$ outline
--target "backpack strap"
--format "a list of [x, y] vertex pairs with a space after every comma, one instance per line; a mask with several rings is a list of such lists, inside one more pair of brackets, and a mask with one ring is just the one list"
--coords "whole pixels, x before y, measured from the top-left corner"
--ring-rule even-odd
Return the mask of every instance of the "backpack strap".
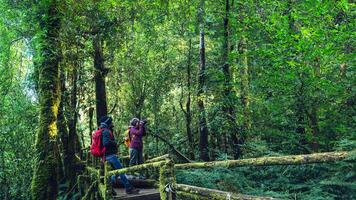
[[[112, 131], [108, 128], [99, 128], [101, 131], [101, 137], [102, 139], [103, 138], [103, 134], [102, 133], [104, 130], [108, 130], [110, 134], [110, 136], [113, 140], [114, 138], [114, 136]], [[104, 152], [104, 155], [102, 157], [102, 162], [104, 163], [106, 161], [105, 154]], [[103, 141], [101, 138], [101, 146], [102, 144], [103, 146]], [[104, 146], [103, 148], [105, 148]]]
[[128, 133], [130, 141], [132, 141], [131, 135], [130, 128], [128, 130], [129, 132]]
[[108, 128], [99, 128], [103, 131], [104, 130], [108, 130], [110, 134], [110, 136], [113, 140], [114, 138], [114, 136], [112, 131]]

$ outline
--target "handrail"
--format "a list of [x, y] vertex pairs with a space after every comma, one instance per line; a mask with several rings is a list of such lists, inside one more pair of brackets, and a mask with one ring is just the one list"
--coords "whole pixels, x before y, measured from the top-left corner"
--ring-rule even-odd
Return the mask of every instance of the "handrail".
[[182, 184], [176, 184], [175, 187], [177, 193], [182, 196], [193, 197], [193, 199], [203, 199], [201, 198], [220, 200], [232, 199], [233, 200], [277, 200], [276, 198], [268, 197], [255, 196], [239, 194], [228, 192], [212, 189], [205, 188], [194, 186]]
[[124, 173], [133, 172], [145, 169], [159, 168], [159, 190], [161, 199], [164, 200], [168, 199], [171, 200], [175, 199], [175, 194], [171, 191], [166, 191], [166, 187], [172, 185], [172, 187], [175, 183], [174, 166], [173, 160], [166, 158], [165, 160], [148, 163], [143, 164], [129, 167], [120, 169], [113, 170], [109, 171], [107, 166], [108, 166], [107, 162], [105, 162], [104, 167], [104, 182], [102, 185], [99, 180], [98, 188], [99, 186], [99, 192], [104, 200], [106, 200], [110, 198], [109, 196], [111, 188], [112, 187], [109, 180], [111, 176]]
[[253, 158], [237, 160], [216, 161], [208, 162], [198, 162], [192, 163], [176, 164], [174, 167], [177, 169], [207, 168], [224, 167], [228, 168], [233, 167], [257, 166], [285, 165], [294, 165], [307, 164], [327, 162], [331, 162], [345, 159], [356, 152], [355, 150], [350, 152], [345, 151], [341, 152], [336, 152], [318, 153], [303, 155], [282, 156], [274, 157], [267, 157]]
[[106, 200], [111, 198], [110, 193], [111, 185], [109, 176], [125, 173], [133, 172], [146, 169], [155, 169], [159, 168], [159, 188], [161, 199], [174, 199], [176, 194], [172, 191], [172, 187], [176, 189], [178, 195], [196, 197], [209, 199], [211, 197], [218, 199], [224, 199], [228, 197], [231, 199], [275, 199], [270, 197], [258, 197], [239, 194], [235, 194], [218, 190], [214, 190], [181, 184], [176, 184], [175, 181], [174, 169], [208, 168], [223, 167], [227, 168], [232, 167], [260, 166], [279, 165], [295, 165], [317, 163], [338, 161], [341, 160], [348, 160], [349, 157], [352, 162], [356, 158], [352, 155], [356, 155], [356, 150], [351, 151], [333, 152], [307, 154], [309, 155], [301, 155], [281, 156], [267, 157], [253, 158], [237, 160], [216, 161], [210, 162], [202, 162], [179, 164], [174, 165], [173, 161], [168, 154], [163, 155], [149, 160], [144, 164], [109, 171], [107, 162], [104, 163], [104, 172], [102, 177], [102, 171], [93, 167], [86, 166], [88, 173], [93, 174], [97, 182], [98, 190], [103, 199]]
[[168, 154], [164, 154], [164, 155], [150, 159], [145, 161], [145, 163], [150, 163], [164, 160], [170, 158], [170, 155]]
[[131, 172], [135, 172], [143, 169], [152, 168], [158, 168], [162, 166], [168, 162], [169, 161], [159, 161], [157, 162], [149, 163], [137, 165], [125, 168], [118, 169], [114, 170], [108, 172], [108, 176], [110, 176], [125, 173]]

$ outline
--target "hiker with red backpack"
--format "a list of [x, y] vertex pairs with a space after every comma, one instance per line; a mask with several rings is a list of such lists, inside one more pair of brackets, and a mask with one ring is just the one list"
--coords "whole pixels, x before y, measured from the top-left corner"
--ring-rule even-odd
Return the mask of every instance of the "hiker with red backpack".
[[[122, 164], [121, 164], [117, 155], [118, 150], [113, 133], [113, 127], [112, 118], [107, 116], [100, 117], [100, 125], [97, 131], [93, 135], [93, 142], [90, 149], [94, 156], [101, 157], [105, 160], [111, 164], [114, 169], [118, 169], [122, 168]], [[129, 182], [124, 174], [119, 174], [120, 179], [125, 188], [127, 194], [135, 194], [139, 193], [139, 190], [133, 187]], [[117, 179], [117, 176], [112, 176], [111, 179], [113, 185]]]

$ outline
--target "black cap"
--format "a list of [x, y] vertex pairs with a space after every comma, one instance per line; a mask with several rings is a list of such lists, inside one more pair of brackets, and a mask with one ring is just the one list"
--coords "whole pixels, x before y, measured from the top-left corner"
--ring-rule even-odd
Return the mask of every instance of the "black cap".
[[100, 123], [102, 124], [103, 123], [109, 126], [110, 125], [112, 124], [112, 118], [108, 116], [102, 116], [100, 119]]

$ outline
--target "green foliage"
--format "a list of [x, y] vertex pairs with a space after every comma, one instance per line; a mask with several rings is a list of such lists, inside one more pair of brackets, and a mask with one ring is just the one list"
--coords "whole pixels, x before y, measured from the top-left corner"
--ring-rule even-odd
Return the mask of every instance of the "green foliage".
[[[355, 4], [348, 1], [230, 1], [229, 26], [229, 38], [230, 50], [225, 61], [224, 33], [225, 1], [205, 1], [205, 36], [207, 64], [203, 101], [205, 105], [209, 134], [209, 149], [211, 160], [233, 159], [236, 146], [234, 136], [244, 136], [245, 142], [241, 146], [244, 158], [272, 155], [308, 153], [315, 151], [354, 150], [356, 123], [355, 91], [354, 26]], [[61, 31], [56, 39], [61, 46], [46, 53], [60, 53], [65, 80], [62, 103], [69, 104], [71, 91], [74, 87], [71, 75], [75, 68], [78, 73], [76, 110], [64, 109], [66, 119], [71, 120], [75, 110], [79, 113], [77, 123], [78, 136], [83, 147], [88, 147], [90, 140], [88, 110], [95, 107], [96, 100], [94, 82], [93, 51], [93, 37], [99, 37], [102, 46], [106, 80], [108, 109], [113, 117], [118, 140], [122, 143], [123, 133], [132, 117], [147, 118], [149, 130], [165, 138], [178, 150], [189, 156], [188, 140], [186, 129], [186, 116], [180, 106], [185, 107], [189, 93], [191, 100], [191, 125], [194, 147], [193, 154], [198, 155], [199, 133], [198, 129], [197, 88], [199, 57], [199, 25], [197, 17], [200, 1], [134, 1], [130, 0], [114, 1], [69, 0], [61, 3], [57, 7], [61, 21]], [[39, 67], [45, 56], [40, 53], [40, 49], [48, 44], [42, 37], [52, 30], [40, 30], [37, 22], [48, 18], [47, 7], [51, 1], [16, 1], [0, 0], [0, 105], [0, 188], [0, 199], [27, 199], [34, 161], [34, 136], [38, 121], [38, 96], [41, 71]], [[206, 187], [243, 193], [288, 198], [313, 199], [351, 199], [355, 197], [353, 163], [337, 163], [328, 165], [273, 167], [264, 168], [220, 169], [209, 171], [182, 171], [177, 174], [179, 182]], [[146, 154], [151, 157], [169, 152], [172, 148], [149, 133], [144, 139]], [[68, 194], [68, 188], [60, 186], [60, 198], [64, 199], [77, 193]], [[226, 81], [222, 66], [229, 63], [231, 80]], [[227, 105], [231, 105], [235, 115], [232, 121], [224, 110]], [[246, 59], [248, 66], [247, 74], [242, 73], [241, 59]], [[246, 38], [246, 53], [240, 53], [242, 37]], [[248, 132], [243, 129], [245, 119], [250, 119], [251, 128]], [[248, 92], [249, 108], [241, 101]], [[58, 140], [58, 149], [63, 152], [64, 141]], [[191, 67], [190, 88], [187, 70], [189, 62]], [[249, 80], [247, 89], [242, 89], [243, 81]], [[121, 155], [127, 154], [127, 149], [121, 145]], [[227, 87], [231, 88], [231, 94], [223, 94]], [[189, 40], [192, 44], [190, 53]]]
[[356, 178], [355, 169], [355, 163], [340, 162], [333, 164], [317, 164], [301, 166], [284, 166], [262, 167], [247, 167], [235, 169], [195, 170], [182, 170], [177, 172], [177, 182], [180, 183], [193, 185], [226, 191], [231, 191], [237, 193], [247, 194], [261, 196], [272, 196], [277, 198], [288, 199], [354, 199], [356, 195], [356, 186], [353, 180]]

